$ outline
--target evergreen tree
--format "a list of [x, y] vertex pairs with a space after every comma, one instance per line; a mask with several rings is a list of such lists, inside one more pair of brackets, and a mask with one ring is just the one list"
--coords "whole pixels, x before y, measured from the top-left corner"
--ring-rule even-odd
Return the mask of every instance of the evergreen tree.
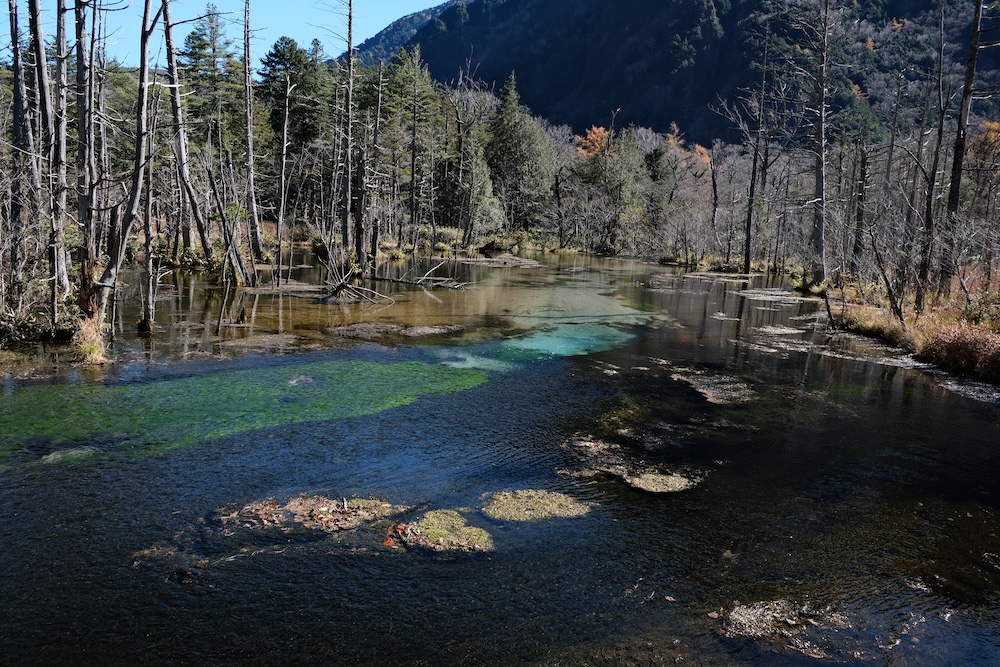
[[500, 102], [490, 126], [490, 137], [486, 147], [486, 158], [492, 172], [495, 189], [503, 204], [510, 229], [525, 229], [531, 226], [551, 197], [555, 168], [555, 153], [547, 135], [539, 123], [520, 105], [515, 78], [512, 72], [501, 91]]
[[196, 136], [206, 138], [210, 126], [216, 127], [227, 137], [242, 137], [242, 83], [241, 66], [233, 47], [233, 42], [225, 37], [225, 25], [214, 4], [209, 3], [206, 8], [206, 15], [194, 23], [194, 30], [185, 37], [183, 48], [178, 51], [178, 64], [187, 94], [185, 98], [189, 117], [194, 123]]

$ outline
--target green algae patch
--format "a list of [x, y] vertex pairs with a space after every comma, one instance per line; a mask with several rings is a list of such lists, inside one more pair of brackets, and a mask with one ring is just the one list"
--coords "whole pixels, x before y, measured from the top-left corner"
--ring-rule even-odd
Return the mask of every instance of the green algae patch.
[[529, 521], [554, 518], [576, 517], [588, 514], [592, 504], [579, 501], [565, 494], [550, 491], [529, 489], [527, 490], [504, 491], [492, 495], [483, 510], [484, 514], [495, 520], [504, 521]]
[[[423, 395], [462, 391], [485, 383], [488, 376], [483, 371], [416, 362], [386, 364], [364, 361], [326, 361], [285, 366], [222, 372], [156, 382], [118, 385], [50, 385], [21, 388], [0, 397], [0, 461], [23, 454], [39, 459], [62, 450], [86, 447], [111, 448], [142, 454], [181, 447], [207, 440], [276, 426], [363, 416], [410, 404]], [[76, 455], [62, 460], [79, 460]]]
[[469, 525], [458, 510], [443, 509], [428, 511], [417, 522], [410, 524], [398, 524], [389, 530], [387, 534], [386, 546], [395, 546], [399, 544], [411, 547], [422, 547], [437, 551], [494, 551], [493, 537], [482, 528]]

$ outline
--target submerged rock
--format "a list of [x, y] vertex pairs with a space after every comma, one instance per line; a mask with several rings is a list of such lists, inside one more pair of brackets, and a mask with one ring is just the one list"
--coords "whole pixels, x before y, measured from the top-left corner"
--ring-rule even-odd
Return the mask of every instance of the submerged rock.
[[529, 521], [553, 518], [578, 517], [587, 514], [593, 504], [579, 501], [565, 494], [550, 491], [526, 489], [526, 490], [505, 491], [493, 494], [482, 511], [490, 518], [501, 521]]

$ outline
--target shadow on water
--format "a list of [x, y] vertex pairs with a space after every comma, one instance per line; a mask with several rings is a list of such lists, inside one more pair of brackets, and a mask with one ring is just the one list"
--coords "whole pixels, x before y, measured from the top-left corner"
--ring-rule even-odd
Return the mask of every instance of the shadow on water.
[[[153, 340], [132, 336], [125, 325], [114, 346], [115, 364], [87, 373], [48, 357], [54, 376], [41, 381], [12, 360], [0, 399], [0, 546], [1, 664], [656, 665], [802, 664], [991, 665], [1000, 660], [1000, 527], [997, 522], [1000, 426], [995, 395], [984, 388], [973, 401], [959, 384], [891, 351], [827, 331], [819, 304], [759, 279], [678, 273], [667, 268], [570, 256], [545, 257], [540, 266], [445, 265], [471, 282], [465, 291], [388, 287], [395, 304], [321, 304], [308, 286], [323, 279], [317, 267], [295, 269], [288, 292], [224, 295], [180, 275], [162, 288]], [[339, 532], [312, 531], [303, 524], [234, 531], [226, 517], [272, 498], [277, 505], [305, 498], [377, 498], [404, 508], [398, 518]], [[451, 552], [391, 544], [394, 525], [449, 508], [492, 537], [493, 550]], [[546, 491], [583, 503], [586, 514], [526, 521], [497, 520], [484, 511], [493, 493], [523, 489]]]

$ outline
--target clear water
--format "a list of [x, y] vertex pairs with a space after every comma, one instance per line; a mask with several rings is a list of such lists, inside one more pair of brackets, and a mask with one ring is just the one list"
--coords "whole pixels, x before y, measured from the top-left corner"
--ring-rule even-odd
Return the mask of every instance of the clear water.
[[[755, 284], [637, 264], [546, 257], [542, 268], [451, 267], [476, 283], [465, 291], [396, 292], [396, 305], [323, 305], [303, 296], [258, 294], [230, 300], [192, 281], [164, 287], [153, 341], [120, 334], [113, 366], [85, 373], [50, 355], [56, 377], [42, 380], [12, 362], [0, 400], [5, 456], [0, 462], [0, 663], [52, 665], [218, 664], [429, 665], [783, 665], [992, 665], [1000, 662], [999, 414], [996, 391], [959, 382], [817, 325], [819, 305]], [[375, 497], [419, 508], [464, 510], [470, 522], [491, 532], [497, 549], [489, 553], [436, 553], [385, 547], [383, 533], [362, 530], [333, 537], [223, 532], [218, 517], [250, 502], [302, 494]], [[613, 475], [585, 476], [568, 441], [602, 437], [634, 464], [698, 475], [702, 482], [687, 491], [658, 495], [632, 488]], [[582, 517], [522, 523], [496, 522], [481, 513], [485, 494], [514, 488], [558, 491], [595, 505]], [[730, 614], [741, 606], [780, 601], [802, 614], [761, 637], [735, 632]], [[402, 335], [359, 340], [344, 336], [340, 327], [359, 322], [415, 326], [462, 326], [419, 339]], [[736, 398], [716, 390], [739, 386]]]

